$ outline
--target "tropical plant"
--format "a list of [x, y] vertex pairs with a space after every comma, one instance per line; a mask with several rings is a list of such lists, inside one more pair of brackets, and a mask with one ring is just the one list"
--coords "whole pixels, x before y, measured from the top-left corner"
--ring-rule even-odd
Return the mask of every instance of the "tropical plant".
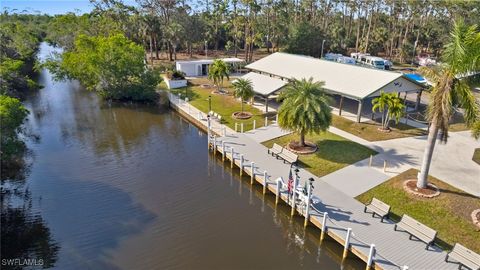
[[437, 136], [440, 131], [440, 140], [446, 143], [448, 138], [449, 122], [453, 114], [455, 107], [463, 108], [464, 112], [463, 114], [466, 125], [472, 129], [472, 135], [476, 138], [480, 137], [480, 108], [467, 82], [468, 75], [476, 73], [480, 71], [480, 33], [477, 28], [477, 25], [467, 26], [461, 21], [456, 21], [450, 35], [450, 41], [445, 45], [442, 57], [442, 64], [434, 67], [426, 67], [419, 70], [433, 85], [431, 93], [431, 101], [428, 106], [427, 111], [427, 117], [430, 123], [430, 127], [423, 159], [421, 170], [418, 176], [417, 187], [422, 188], [426, 188], [428, 181], [428, 174]]
[[239, 78], [232, 83], [235, 89], [234, 96], [241, 99], [241, 110], [243, 113], [244, 109], [244, 101], [254, 96], [253, 86], [251, 81], [247, 79]]
[[223, 61], [219, 59], [217, 59], [209, 66], [208, 77], [217, 87], [217, 91], [221, 91], [220, 90], [223, 85], [223, 83], [225, 76], [228, 80], [229, 78], [229, 68], [227, 64]]
[[397, 124], [403, 115], [405, 106], [400, 98], [394, 93], [386, 93], [382, 91], [378, 97], [373, 99], [372, 102], [373, 106], [371, 111], [376, 112], [377, 110], [381, 113], [382, 117], [381, 125], [383, 130], [388, 130], [390, 122], [393, 118]]
[[331, 109], [329, 105], [330, 100], [323, 89], [324, 82], [314, 82], [312, 77], [308, 80], [304, 79], [300, 80], [294, 79], [279, 96], [277, 100], [284, 100], [278, 111], [278, 123], [281, 128], [293, 131], [300, 135], [299, 147], [305, 146], [305, 135], [311, 133], [319, 133], [327, 130], [331, 123], [332, 119]]

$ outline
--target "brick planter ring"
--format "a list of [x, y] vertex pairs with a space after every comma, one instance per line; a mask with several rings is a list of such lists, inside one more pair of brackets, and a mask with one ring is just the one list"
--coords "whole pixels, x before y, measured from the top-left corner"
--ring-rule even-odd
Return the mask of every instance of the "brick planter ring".
[[300, 150], [292, 148], [291, 146], [291, 142], [286, 145], [286, 149], [296, 154], [303, 155], [311, 154], [316, 152], [318, 149], [317, 145], [311, 142], [306, 141], [305, 144], [308, 147], [305, 147], [305, 149]]
[[475, 225], [479, 228], [480, 228], [480, 209], [477, 209], [473, 211], [471, 215], [472, 220]]
[[403, 182], [403, 189], [408, 193], [412, 195], [421, 197], [426, 198], [432, 198], [436, 197], [440, 195], [440, 190], [434, 185], [430, 183], [428, 183], [428, 187], [431, 192], [434, 192], [430, 194], [427, 194], [420, 192], [417, 190], [415, 190], [408, 186], [410, 184], [411, 184], [413, 181], [415, 185], [417, 181], [417, 179], [409, 179]]

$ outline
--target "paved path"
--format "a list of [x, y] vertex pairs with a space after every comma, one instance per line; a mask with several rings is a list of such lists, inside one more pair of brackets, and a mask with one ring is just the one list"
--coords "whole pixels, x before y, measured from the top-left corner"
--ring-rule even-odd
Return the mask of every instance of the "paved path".
[[[368, 159], [361, 161], [323, 177], [323, 179], [338, 188], [353, 196], [360, 194], [396, 175], [412, 168], [420, 169], [426, 142], [426, 136], [412, 137], [372, 142], [368, 141], [332, 126], [328, 131], [368, 147], [378, 152], [373, 158], [372, 167], [368, 167]], [[480, 141], [472, 138], [469, 131], [451, 133], [447, 144], [437, 143], [434, 151], [430, 173], [433, 176], [449, 184], [476, 196], [480, 196], [480, 166], [471, 160], [475, 148], [480, 148]], [[275, 125], [245, 133], [251, 138], [258, 142], [269, 140], [288, 134]], [[383, 169], [384, 161], [387, 161], [387, 168], [384, 173]]]
[[[301, 168], [299, 174], [302, 186], [306, 179], [312, 177], [317, 180], [314, 183], [314, 195], [321, 200], [314, 205], [319, 211], [311, 213], [311, 221], [315, 224], [321, 224], [322, 216], [321, 212], [327, 212], [331, 220], [327, 222], [329, 232], [334, 233], [341, 238], [345, 236], [346, 228], [352, 228], [354, 239], [352, 239], [352, 247], [362, 254], [368, 254], [369, 244], [374, 243], [377, 249], [376, 262], [385, 269], [399, 269], [406, 264], [411, 269], [456, 269], [458, 265], [444, 262], [446, 253], [435, 247], [425, 251], [425, 243], [409, 239], [408, 234], [393, 230], [393, 224], [380, 222], [378, 218], [372, 218], [370, 214], [364, 213], [362, 204], [343, 192]], [[251, 138], [246, 134], [233, 134], [226, 137], [221, 137], [216, 144], [220, 152], [222, 149], [220, 141], [224, 141], [228, 159], [232, 147], [234, 151], [235, 164], [239, 164], [240, 155], [243, 154], [245, 171], [251, 171], [250, 162], [254, 161], [256, 181], [263, 182], [263, 174], [266, 170], [269, 181], [269, 190], [275, 190], [273, 180], [282, 177], [288, 180], [289, 165], [267, 154], [267, 148]]]

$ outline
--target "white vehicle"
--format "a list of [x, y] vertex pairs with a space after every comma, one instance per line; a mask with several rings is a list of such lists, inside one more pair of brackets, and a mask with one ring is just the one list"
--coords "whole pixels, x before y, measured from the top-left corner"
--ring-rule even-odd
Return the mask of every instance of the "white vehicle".
[[347, 64], [351, 64], [355, 65], [356, 63], [355, 59], [351, 57], [344, 56], [340, 56], [342, 57], [337, 58], [337, 62]]
[[366, 58], [367, 57], [371, 55], [367, 53], [351, 53], [351, 57], [355, 59], [358, 62], [364, 62]]
[[426, 58], [418, 58], [419, 65], [422, 66], [433, 66], [437, 64], [436, 60], [428, 57], [424, 57]]
[[384, 60], [384, 62], [385, 70], [389, 70], [392, 69], [393, 65], [393, 64], [392, 62], [388, 60]]
[[385, 61], [383, 58], [371, 56], [365, 56], [365, 58], [361, 57], [361, 62], [365, 65], [371, 67], [384, 70], [385, 68]]
[[333, 61], [337, 61], [338, 58], [343, 56], [341, 55], [343, 54], [328, 53], [326, 55], [325, 53], [324, 59], [326, 60]]

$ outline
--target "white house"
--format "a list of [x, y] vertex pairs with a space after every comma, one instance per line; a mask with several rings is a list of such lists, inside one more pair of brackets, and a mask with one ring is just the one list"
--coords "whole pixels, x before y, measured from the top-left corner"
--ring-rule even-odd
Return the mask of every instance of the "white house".
[[[176, 61], [176, 70], [184, 72], [186, 76], [194, 77], [197, 76], [208, 76], [208, 69], [215, 59], [199, 59], [201, 60], [196, 60]], [[231, 72], [236, 72], [240, 66], [245, 61], [238, 58], [218, 58], [231, 66]]]

